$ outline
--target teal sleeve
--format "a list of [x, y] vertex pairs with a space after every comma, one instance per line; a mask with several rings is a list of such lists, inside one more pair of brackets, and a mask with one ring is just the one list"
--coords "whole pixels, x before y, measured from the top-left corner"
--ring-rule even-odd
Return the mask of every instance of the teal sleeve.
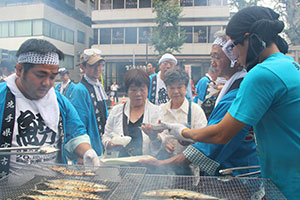
[[278, 88], [278, 84], [282, 85], [281, 80], [274, 74], [270, 71], [268, 69], [256, 66], [246, 75], [241, 85], [236, 98], [232, 104], [229, 110], [230, 115], [236, 119], [246, 124], [250, 125], [255, 126], [272, 104], [275, 96], [279, 93], [284, 92]]

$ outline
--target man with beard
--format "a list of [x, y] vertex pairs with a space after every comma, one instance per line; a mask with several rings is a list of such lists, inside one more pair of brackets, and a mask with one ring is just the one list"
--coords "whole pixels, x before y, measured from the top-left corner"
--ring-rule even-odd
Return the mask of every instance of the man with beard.
[[0, 148], [17, 147], [42, 146], [51, 146], [59, 149], [61, 151], [49, 154], [31, 155], [4, 155], [0, 156], [0, 173], [2, 177], [10, 172], [15, 172], [29, 163], [49, 163], [66, 162], [66, 155], [71, 161], [76, 159], [83, 160], [83, 164], [90, 164], [99, 165], [99, 160], [95, 151], [91, 148], [90, 141], [85, 128], [72, 104], [62, 95], [53, 88], [56, 75], [58, 74], [59, 60], [63, 58], [64, 54], [48, 41], [39, 39], [29, 39], [22, 44], [17, 52], [18, 62], [16, 65], [16, 73], [8, 77], [6, 82], [0, 84], [0, 93], [1, 97], [0, 104], [0, 127], [1, 131], [0, 140]]
[[103, 148], [101, 140], [104, 130], [105, 125], [108, 115], [108, 111], [106, 101], [108, 99], [106, 94], [99, 79], [100, 79], [105, 62], [101, 55], [101, 51], [97, 49], [87, 49], [83, 51], [80, 57], [80, 66], [84, 73], [81, 82], [76, 85], [71, 95], [71, 102], [74, 106], [78, 112], [80, 118], [88, 130], [88, 134], [91, 140], [91, 145], [99, 157], [103, 152]]

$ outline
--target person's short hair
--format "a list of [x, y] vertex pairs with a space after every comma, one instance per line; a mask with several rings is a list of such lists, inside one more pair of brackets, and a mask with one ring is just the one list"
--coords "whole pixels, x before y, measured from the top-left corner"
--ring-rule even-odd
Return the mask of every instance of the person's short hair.
[[189, 77], [188, 73], [184, 70], [180, 68], [173, 68], [168, 70], [167, 70], [165, 74], [164, 75], [164, 84], [165, 82], [166, 86], [170, 86], [175, 83], [179, 83], [184, 84], [187, 88], [189, 81]]
[[149, 90], [150, 80], [150, 79], [148, 75], [145, 71], [145, 70], [139, 68], [137, 69], [130, 69], [130, 70], [126, 72], [124, 79], [124, 84], [126, 92], [128, 92], [128, 90], [131, 84], [135, 84], [137, 86], [143, 86], [141, 85], [145, 84]]
[[[57, 48], [51, 43], [49, 41], [41, 39], [29, 39], [24, 42], [21, 45], [16, 54], [17, 58], [21, 54], [32, 52], [40, 54], [46, 54], [50, 52], [53, 53], [57, 53], [59, 57], [59, 60], [63, 60], [64, 58], [64, 54]], [[36, 64], [28, 63], [23, 63], [24, 70], [24, 74], [26, 74], [30, 68], [31, 68]]]

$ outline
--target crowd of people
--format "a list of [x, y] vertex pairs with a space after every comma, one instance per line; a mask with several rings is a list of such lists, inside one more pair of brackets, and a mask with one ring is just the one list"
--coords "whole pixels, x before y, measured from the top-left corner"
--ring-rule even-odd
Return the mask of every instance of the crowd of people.
[[[288, 199], [299, 199], [300, 179], [300, 127], [296, 118], [300, 112], [300, 78], [299, 64], [286, 55], [288, 46], [284, 39], [279, 36], [285, 26], [279, 19], [279, 15], [269, 8], [256, 6], [243, 9], [232, 17], [226, 28], [226, 32], [218, 32], [211, 48], [211, 66], [207, 74], [197, 83], [195, 99], [190, 96], [191, 81], [188, 73], [178, 65], [176, 57], [169, 53], [162, 55], [158, 62], [159, 72], [155, 73], [156, 63], [148, 63], [146, 69], [131, 69], [126, 72], [123, 84], [129, 99], [126, 103], [114, 106], [109, 113], [107, 103], [108, 97], [101, 82], [101, 76], [105, 61], [99, 49], [85, 49], [80, 56], [81, 81], [77, 84], [71, 83], [67, 68], [59, 68], [59, 62], [65, 55], [48, 41], [40, 39], [29, 39], [22, 44], [16, 54], [18, 59], [15, 73], [5, 77], [5, 81], [0, 84], [0, 130], [0, 147], [51, 146], [61, 150], [52, 154], [33, 156], [0, 155], [0, 177], [16, 171], [29, 163], [66, 163], [70, 161], [76, 164], [100, 166], [99, 156], [114, 157], [125, 157], [143, 155], [153, 155], [153, 159], [141, 160], [140, 164], [149, 168], [168, 169], [168, 173], [180, 175], [220, 175], [219, 170], [233, 167], [260, 166], [262, 177], [271, 179]], [[117, 97], [118, 86], [115, 81], [110, 87], [114, 97]], [[62, 83], [54, 87], [55, 77], [59, 74]], [[236, 171], [234, 175], [251, 172], [252, 168], [244, 171]], [[224, 77], [225, 83], [217, 82], [220, 77]]]

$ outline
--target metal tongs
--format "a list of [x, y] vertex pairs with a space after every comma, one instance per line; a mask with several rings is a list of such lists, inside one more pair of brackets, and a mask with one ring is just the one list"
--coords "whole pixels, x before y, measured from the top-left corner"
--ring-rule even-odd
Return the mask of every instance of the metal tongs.
[[[247, 166], [243, 167], [238, 167], [225, 169], [219, 170], [219, 173], [223, 175], [232, 175], [233, 171], [243, 170], [250, 169], [260, 168], [260, 166]], [[251, 172], [237, 175], [234, 177], [244, 177], [254, 175], [261, 173], [261, 171], [259, 170], [257, 171]]]
[[60, 149], [50, 146], [26, 146], [24, 147], [12, 147], [0, 148], [0, 155], [26, 155], [43, 154], [48, 154], [56, 152], [60, 150]]

